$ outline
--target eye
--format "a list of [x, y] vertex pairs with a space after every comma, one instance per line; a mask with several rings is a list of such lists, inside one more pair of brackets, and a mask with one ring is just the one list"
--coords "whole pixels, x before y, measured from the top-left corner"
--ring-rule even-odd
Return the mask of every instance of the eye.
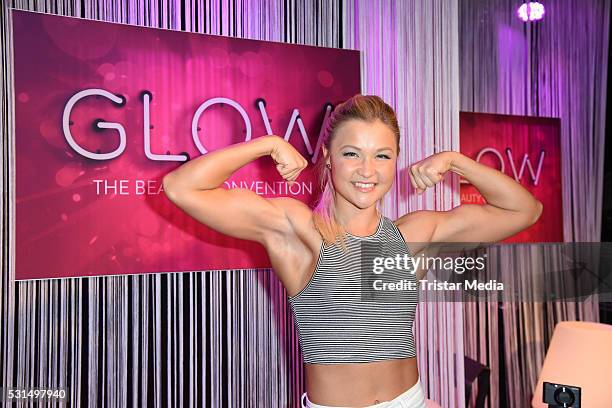
[[355, 152], [347, 151], [349, 152], [344, 152], [342, 155], [345, 157], [357, 157], [357, 153]]
[[391, 159], [391, 157], [389, 155], [385, 154], [380, 154], [376, 157], [381, 157], [385, 159]]

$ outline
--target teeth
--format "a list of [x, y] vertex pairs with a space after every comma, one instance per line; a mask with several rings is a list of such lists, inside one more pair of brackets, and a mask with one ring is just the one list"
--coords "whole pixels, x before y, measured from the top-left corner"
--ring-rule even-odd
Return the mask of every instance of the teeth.
[[361, 183], [358, 182], [354, 183], [357, 187], [362, 188], [370, 188], [374, 186], [374, 183]]

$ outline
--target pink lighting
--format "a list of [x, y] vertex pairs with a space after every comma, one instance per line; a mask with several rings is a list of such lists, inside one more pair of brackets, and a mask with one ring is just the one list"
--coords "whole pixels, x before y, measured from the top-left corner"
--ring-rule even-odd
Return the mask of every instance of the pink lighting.
[[532, 21], [539, 20], [543, 18], [545, 12], [544, 5], [538, 2], [528, 2], [530, 3], [525, 3], [520, 6], [517, 12], [518, 16], [524, 21]]

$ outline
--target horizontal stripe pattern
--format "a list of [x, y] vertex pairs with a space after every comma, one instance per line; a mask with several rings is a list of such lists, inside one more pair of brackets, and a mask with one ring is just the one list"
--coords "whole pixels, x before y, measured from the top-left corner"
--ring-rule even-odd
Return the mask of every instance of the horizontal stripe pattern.
[[[315, 270], [308, 284], [297, 294], [288, 298], [298, 331], [300, 344], [305, 363], [316, 364], [361, 363], [411, 357], [416, 357], [412, 328], [419, 298], [416, 286], [416, 276], [403, 269], [385, 269], [383, 273], [376, 275], [372, 272], [372, 261], [374, 257], [391, 257], [411, 255], [398, 229], [390, 219], [383, 216], [375, 233], [365, 238], [347, 234], [347, 252], [343, 253], [341, 248], [323, 243]], [[374, 297], [368, 297], [373, 292], [362, 290], [369, 286], [372, 278], [387, 282], [397, 282], [404, 279], [414, 284], [414, 289], [395, 292], [374, 293]]]

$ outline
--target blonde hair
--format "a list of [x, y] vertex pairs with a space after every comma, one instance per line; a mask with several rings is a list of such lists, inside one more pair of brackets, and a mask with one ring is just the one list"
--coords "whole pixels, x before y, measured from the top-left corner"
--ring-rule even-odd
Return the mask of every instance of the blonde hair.
[[[327, 122], [323, 136], [323, 143], [329, 152], [332, 141], [341, 125], [350, 120], [362, 120], [368, 122], [379, 120], [390, 128], [396, 136], [397, 144], [397, 152], [399, 153], [400, 132], [396, 115], [392, 107], [385, 103], [380, 97], [373, 95], [362, 95], [358, 94], [335, 107]], [[339, 244], [344, 251], [346, 251], [346, 230], [337, 220], [334, 203], [335, 195], [330, 169], [326, 165], [327, 158], [322, 155], [315, 164], [315, 171], [319, 179], [321, 193], [313, 212], [313, 220], [315, 227], [321, 235], [326, 244]]]

